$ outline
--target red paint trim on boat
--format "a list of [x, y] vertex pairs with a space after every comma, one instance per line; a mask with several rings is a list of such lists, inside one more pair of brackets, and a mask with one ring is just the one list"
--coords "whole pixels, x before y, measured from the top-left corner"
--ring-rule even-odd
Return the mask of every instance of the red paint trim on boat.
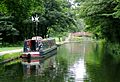
[[40, 60], [31, 60], [31, 62], [40, 62]]
[[[40, 60], [31, 60], [31, 62], [40, 62]], [[29, 62], [26, 60], [21, 60], [24, 62]]]
[[40, 54], [31, 54], [31, 57], [40, 57]]

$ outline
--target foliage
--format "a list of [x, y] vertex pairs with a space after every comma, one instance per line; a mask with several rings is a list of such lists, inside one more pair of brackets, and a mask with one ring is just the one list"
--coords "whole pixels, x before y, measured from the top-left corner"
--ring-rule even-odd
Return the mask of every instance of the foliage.
[[106, 48], [108, 52], [107, 53], [113, 57], [115, 62], [118, 63], [120, 63], [120, 44], [118, 43], [106, 43]]
[[[39, 35], [45, 38], [48, 33], [48, 30], [51, 29], [52, 29], [57, 32], [62, 32], [66, 31], [66, 32], [70, 29], [74, 30], [76, 29], [74, 25], [75, 25], [74, 15], [72, 13], [71, 15], [69, 3], [65, 0], [16, 0], [2, 0], [4, 1], [0, 1], [1, 2], [0, 7], [0, 14], [3, 14], [0, 17], [0, 32], [3, 28], [5, 32], [2, 31], [5, 36], [3, 36], [5, 42], [13, 43], [26, 38], [31, 38], [32, 36]], [[31, 18], [31, 17], [35, 17], [37, 14], [39, 18], [39, 22], [32, 21]], [[8, 22], [10, 22], [10, 26], [7, 25], [9, 25]], [[4, 29], [6, 28], [10, 29], [8, 30]], [[7, 33], [9, 34], [5, 35], [7, 31]], [[6, 37], [10, 36], [9, 37], [9, 38]], [[6, 19], [7, 16], [7, 21]], [[3, 26], [2, 24], [3, 22]]]
[[120, 5], [119, 3], [120, 1], [116, 0], [91, 0], [87, 1], [89, 0], [83, 0], [85, 1], [81, 2], [79, 13], [80, 17], [84, 18], [85, 22], [87, 26], [86, 25], [86, 30], [90, 31], [94, 33], [96, 37], [103, 38], [104, 38], [108, 41], [113, 42], [120, 42], [119, 38], [120, 36], [120, 32], [119, 34], [120, 29], [119, 26], [120, 22], [119, 15], [119, 5]]
[[[115, 44], [114, 42], [114, 44], [106, 43], [102, 44], [102, 43], [99, 44], [98, 42], [97, 44], [93, 43], [96, 45], [92, 46], [94, 47], [90, 46], [90, 51], [89, 49], [85, 56], [85, 62], [86, 60], [85, 67], [86, 65], [86, 70], [88, 77], [89, 81], [88, 82], [90, 81], [95, 82], [114, 82], [112, 81], [117, 82], [119, 79], [120, 81], [119, 76], [120, 76], [119, 74], [120, 72], [119, 67], [120, 69], [119, 63], [120, 65], [119, 57], [120, 59], [119, 54], [120, 56], [119, 52], [119, 48], [120, 48], [119, 44]], [[115, 79], [114, 77], [115, 75]]]

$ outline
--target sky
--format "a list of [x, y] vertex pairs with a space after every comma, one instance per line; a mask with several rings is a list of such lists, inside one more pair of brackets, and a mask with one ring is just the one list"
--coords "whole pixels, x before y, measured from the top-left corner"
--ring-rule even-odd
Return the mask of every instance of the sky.
[[74, 3], [75, 0], [67, 0], [72, 4], [72, 8], [73, 8], [77, 7], [78, 3]]

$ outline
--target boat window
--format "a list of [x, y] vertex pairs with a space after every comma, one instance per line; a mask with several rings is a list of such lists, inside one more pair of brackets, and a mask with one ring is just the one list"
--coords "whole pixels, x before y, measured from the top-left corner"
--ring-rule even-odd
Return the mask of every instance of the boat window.
[[31, 40], [31, 51], [36, 51], [36, 44], [35, 40]]
[[35, 41], [37, 40], [26, 40], [24, 43], [24, 52], [37, 51], [46, 49], [50, 48], [55, 45], [55, 39], [51, 39], [47, 40], [42, 40], [44, 41], [39, 40]]
[[24, 52], [26, 52], [31, 51], [30, 46], [31, 48], [31, 42], [29, 41], [24, 41]]

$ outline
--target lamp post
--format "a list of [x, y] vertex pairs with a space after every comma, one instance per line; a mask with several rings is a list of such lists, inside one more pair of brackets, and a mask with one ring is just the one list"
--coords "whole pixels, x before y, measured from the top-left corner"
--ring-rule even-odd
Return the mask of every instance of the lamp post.
[[35, 35], [37, 36], [37, 31], [38, 29], [37, 28], [39, 20], [39, 18], [37, 14], [35, 15], [37, 16], [32, 16], [32, 21], [35, 22], [36, 26], [35, 31], [36, 31]]

